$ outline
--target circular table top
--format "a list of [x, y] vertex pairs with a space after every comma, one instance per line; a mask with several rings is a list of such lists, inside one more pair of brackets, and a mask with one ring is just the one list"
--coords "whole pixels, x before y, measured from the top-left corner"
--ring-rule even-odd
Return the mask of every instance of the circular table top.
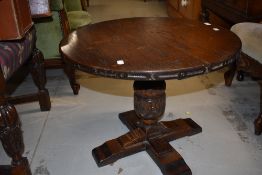
[[241, 47], [241, 41], [236, 35], [229, 31], [221, 28], [216, 28], [211, 25], [183, 19], [162, 18], [132, 18], [107, 21], [82, 27], [73, 32], [63, 39], [60, 44], [60, 51], [65, 61], [73, 65], [78, 69], [93, 74], [107, 77], [124, 79], [139, 80], [156, 80], [179, 79], [202, 74], [219, 69], [234, 62], [238, 57]]

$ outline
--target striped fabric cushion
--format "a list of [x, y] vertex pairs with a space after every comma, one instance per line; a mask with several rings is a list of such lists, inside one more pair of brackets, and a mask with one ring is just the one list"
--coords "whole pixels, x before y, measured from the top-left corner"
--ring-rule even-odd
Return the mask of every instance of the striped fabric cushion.
[[36, 32], [33, 26], [27, 33], [24, 38], [20, 40], [6, 41], [0, 41], [0, 61], [2, 72], [4, 76], [4, 77], [7, 81], [15, 71], [30, 57], [35, 46], [36, 38]]

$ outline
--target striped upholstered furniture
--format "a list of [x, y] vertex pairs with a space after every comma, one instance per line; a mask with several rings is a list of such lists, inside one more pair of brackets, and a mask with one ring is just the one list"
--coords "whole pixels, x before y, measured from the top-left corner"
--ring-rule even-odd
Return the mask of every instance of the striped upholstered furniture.
[[[4, 41], [0, 41], [0, 88], [0, 94], [4, 99], [12, 104], [24, 103], [25, 102], [39, 101], [40, 107], [42, 111], [50, 110], [51, 105], [48, 91], [45, 87], [46, 79], [45, 74], [45, 70], [43, 64], [43, 59], [42, 55], [40, 51], [36, 49], [36, 32], [33, 26], [25, 35], [22, 39], [18, 40]], [[12, 97], [11, 95], [19, 83], [21, 83], [29, 71], [30, 69], [31, 71], [34, 82], [38, 88], [38, 92], [34, 93], [30, 92], [28, 94], [19, 96]]]
[[[22, 39], [6, 41], [0, 41], [0, 140], [5, 151], [11, 159], [11, 165], [0, 165], [0, 175], [32, 175], [27, 158], [22, 156], [24, 151], [24, 145], [20, 119], [13, 104], [35, 101], [39, 101], [41, 111], [50, 110], [51, 105], [48, 91], [45, 87], [46, 80], [43, 57], [41, 52], [35, 47], [36, 39], [36, 32], [34, 27], [33, 27], [27, 31]], [[29, 72], [30, 69], [35, 84], [39, 91], [35, 93], [29, 92], [27, 95], [11, 96], [12, 93]]]

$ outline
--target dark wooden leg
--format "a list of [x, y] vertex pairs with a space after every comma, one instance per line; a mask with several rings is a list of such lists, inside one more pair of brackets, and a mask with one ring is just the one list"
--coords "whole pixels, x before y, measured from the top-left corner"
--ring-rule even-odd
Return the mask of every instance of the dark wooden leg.
[[225, 72], [224, 77], [226, 87], [227, 86], [231, 86], [232, 82], [236, 72], [236, 66], [237, 68], [236, 64], [232, 64], [229, 69], [229, 70]]
[[8, 156], [12, 157], [12, 161], [10, 166], [6, 165], [6, 166], [1, 165], [0, 168], [0, 175], [31, 175], [31, 173], [29, 165], [27, 158], [23, 157], [22, 156], [22, 155], [24, 151], [24, 146], [21, 128], [21, 124], [17, 113], [15, 107], [9, 104], [1, 104], [0, 111], [0, 139], [2, 143], [4, 149]]
[[191, 175], [192, 173], [190, 169], [185, 162], [179, 153], [175, 151], [169, 143], [171, 141], [186, 136], [190, 136], [201, 132], [202, 128], [190, 119], [179, 119], [172, 121], [163, 121], [159, 122], [163, 115], [165, 110], [166, 95], [165, 94], [165, 82], [163, 81], [146, 82], [136, 81], [134, 84], [134, 110], [119, 114], [120, 120], [129, 128], [130, 132], [115, 139], [106, 142], [92, 151], [94, 158], [99, 166], [103, 166], [112, 163], [121, 158], [141, 151], [146, 150], [161, 170], [164, 175]]
[[237, 70], [237, 80], [239, 81], [243, 81], [244, 79], [244, 71], [239, 70], [238, 72]]
[[256, 119], [254, 123], [255, 127], [255, 133], [256, 135], [260, 135], [262, 132], [262, 80], [258, 81], [258, 82], [260, 86], [260, 113], [258, 117]]
[[256, 119], [254, 123], [255, 127], [255, 134], [257, 135], [261, 135], [262, 131], [262, 113], [260, 113], [258, 117]]
[[66, 74], [69, 80], [71, 88], [72, 88], [74, 94], [76, 95], [78, 94], [80, 89], [80, 85], [76, 82], [75, 74], [76, 70], [74, 69], [73, 65], [69, 64], [71, 63], [66, 63], [65, 61], [64, 71]]
[[[241, 51], [240, 56], [237, 62], [237, 80], [242, 81], [244, 78], [244, 73], [248, 73], [254, 76], [256, 76], [257, 75], [256, 70], [260, 68], [255, 65], [260, 65], [256, 63], [259, 63], [257, 62], [251, 58], [247, 55], [242, 52]], [[258, 74], [259, 76], [259, 73]]]
[[44, 63], [44, 59], [43, 55], [41, 51], [37, 49], [34, 50], [31, 69], [31, 73], [33, 80], [35, 84], [38, 88], [38, 98], [40, 106], [41, 111], [49, 111], [51, 107], [51, 103], [49, 93], [47, 89], [45, 88], [46, 82], [46, 75]]
[[201, 18], [202, 22], [209, 22], [209, 13], [207, 9], [208, 8], [205, 8], [202, 4]]

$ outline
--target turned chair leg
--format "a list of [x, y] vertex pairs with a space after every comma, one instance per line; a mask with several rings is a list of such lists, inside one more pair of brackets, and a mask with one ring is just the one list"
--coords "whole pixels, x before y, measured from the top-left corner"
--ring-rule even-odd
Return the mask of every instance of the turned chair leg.
[[227, 86], [231, 86], [234, 76], [236, 72], [236, 64], [232, 64], [234, 65], [230, 66], [229, 70], [224, 73], [224, 78], [226, 87]]
[[262, 114], [261, 112], [254, 122], [255, 128], [255, 134], [257, 135], [261, 135], [262, 131]]
[[23, 157], [22, 156], [22, 155], [24, 151], [24, 146], [22, 133], [21, 128], [21, 123], [19, 119], [18, 115], [14, 106], [7, 103], [5, 103], [0, 105], [0, 139], [2, 143], [4, 149], [8, 156], [12, 158], [11, 166], [5, 166], [1, 165], [0, 168], [0, 174], [3, 175], [31, 175], [31, 173], [29, 165], [27, 158]]
[[69, 63], [65, 63], [64, 67], [64, 71], [66, 74], [69, 80], [71, 88], [72, 88], [74, 95], [78, 95], [80, 89], [80, 85], [77, 82], [75, 76], [76, 78], [75, 72], [76, 74], [76, 71], [73, 66]]
[[35, 84], [38, 88], [38, 98], [40, 106], [41, 111], [49, 111], [51, 107], [51, 103], [50, 98], [48, 91], [45, 87], [46, 83], [46, 74], [44, 66], [44, 59], [43, 55], [41, 51], [37, 49], [35, 49], [33, 55], [31, 70], [31, 74], [34, 82]]
[[256, 135], [260, 135], [262, 132], [262, 80], [258, 81], [258, 82], [260, 86], [260, 113], [259, 115], [254, 122], [255, 128], [255, 133]]

